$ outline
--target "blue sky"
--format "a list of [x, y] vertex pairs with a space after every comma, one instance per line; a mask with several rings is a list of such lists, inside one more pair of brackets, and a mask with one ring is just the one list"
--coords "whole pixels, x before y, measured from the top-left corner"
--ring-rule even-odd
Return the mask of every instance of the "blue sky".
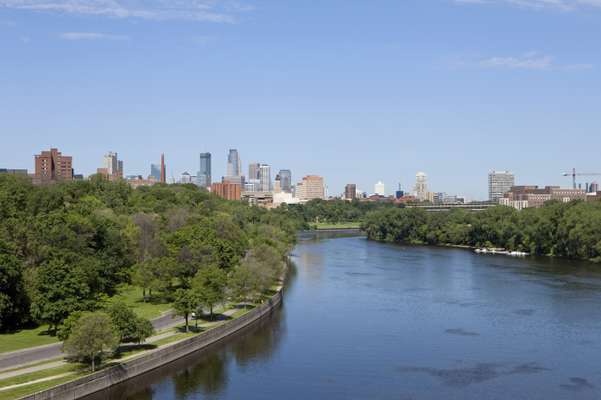
[[290, 168], [295, 180], [309, 173], [324, 175], [332, 194], [341, 192], [345, 183], [354, 183], [370, 193], [378, 179], [385, 182], [390, 193], [399, 181], [410, 190], [417, 170], [429, 173], [431, 190], [485, 198], [489, 169], [510, 169], [521, 184], [571, 184], [560, 173], [575, 166], [582, 171], [601, 172], [601, 0], [329, 0], [325, 1], [133, 0], [0, 0], [0, 127], [2, 154], [0, 167], [33, 169], [33, 154], [53, 146], [74, 157], [75, 171], [89, 175], [101, 164], [103, 153], [116, 150], [125, 161], [126, 174], [149, 174], [149, 166], [165, 151], [170, 175], [197, 171], [199, 152], [211, 151], [215, 178], [224, 174], [228, 147], [239, 148], [245, 171], [250, 161], [270, 163], [274, 169]]

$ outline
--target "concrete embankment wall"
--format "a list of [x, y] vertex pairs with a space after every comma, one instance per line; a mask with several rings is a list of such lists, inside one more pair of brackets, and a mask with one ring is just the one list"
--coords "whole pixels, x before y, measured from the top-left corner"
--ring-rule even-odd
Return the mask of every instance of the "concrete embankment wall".
[[77, 399], [89, 395], [150, 371], [158, 368], [219, 341], [271, 314], [276, 307], [282, 302], [283, 294], [283, 288], [265, 303], [259, 306], [240, 317], [196, 336], [181, 341], [125, 362], [90, 375], [23, 398], [27, 400], [68, 400]]

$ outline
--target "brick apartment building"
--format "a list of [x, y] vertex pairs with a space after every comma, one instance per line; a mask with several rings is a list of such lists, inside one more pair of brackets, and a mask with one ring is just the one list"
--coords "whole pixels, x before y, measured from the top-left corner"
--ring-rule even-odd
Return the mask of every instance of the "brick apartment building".
[[33, 181], [36, 184], [42, 184], [63, 181], [68, 181], [73, 180], [73, 176], [72, 157], [63, 155], [58, 149], [53, 148], [48, 151], [42, 151], [39, 155], [35, 155], [35, 171]]

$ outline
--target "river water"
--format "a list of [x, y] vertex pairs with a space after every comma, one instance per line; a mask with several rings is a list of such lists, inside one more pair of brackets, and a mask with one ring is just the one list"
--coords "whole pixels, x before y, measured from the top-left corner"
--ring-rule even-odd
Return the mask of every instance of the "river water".
[[477, 255], [468, 250], [425, 247], [398, 246], [371, 242], [362, 237], [304, 237], [296, 248], [283, 306], [272, 317], [231, 339], [158, 370], [96, 395], [92, 399], [355, 399], [601, 399], [601, 266], [560, 260]]

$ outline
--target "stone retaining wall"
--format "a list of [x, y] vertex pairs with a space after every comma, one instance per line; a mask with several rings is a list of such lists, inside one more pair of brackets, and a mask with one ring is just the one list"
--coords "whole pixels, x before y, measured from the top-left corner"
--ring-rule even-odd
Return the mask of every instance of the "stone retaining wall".
[[282, 302], [283, 294], [282, 288], [276, 294], [265, 303], [259, 306], [240, 317], [198, 335], [148, 353], [139, 357], [105, 369], [87, 376], [23, 398], [23, 400], [71, 400], [83, 397], [108, 388], [112, 386], [160, 367], [208, 346], [221, 340], [268, 315]]

